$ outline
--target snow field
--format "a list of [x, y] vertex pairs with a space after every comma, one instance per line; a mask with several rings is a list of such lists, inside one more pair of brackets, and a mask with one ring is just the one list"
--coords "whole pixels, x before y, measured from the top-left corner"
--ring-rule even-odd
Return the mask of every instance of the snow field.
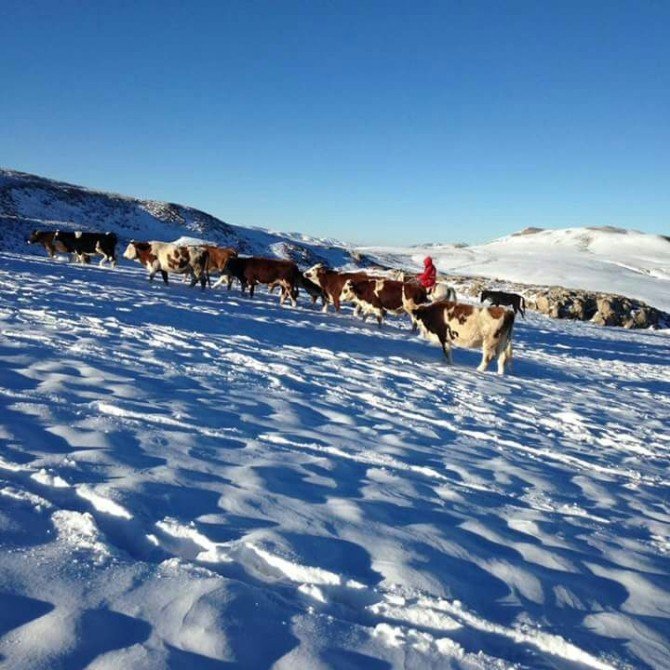
[[445, 367], [440, 349], [412, 336], [406, 319], [390, 319], [382, 330], [353, 319], [350, 312], [323, 315], [302, 297], [298, 308], [278, 308], [276, 296], [190, 290], [178, 282], [149, 284], [142, 269], [123, 264], [115, 271], [0, 253], [0, 655], [7, 667], [58, 668], [265, 667], [286, 668], [661, 668], [670, 666], [668, 457], [670, 405], [667, 336], [553, 321], [534, 315], [516, 321], [513, 376], [475, 373], [480, 353], [455, 349], [455, 368]]

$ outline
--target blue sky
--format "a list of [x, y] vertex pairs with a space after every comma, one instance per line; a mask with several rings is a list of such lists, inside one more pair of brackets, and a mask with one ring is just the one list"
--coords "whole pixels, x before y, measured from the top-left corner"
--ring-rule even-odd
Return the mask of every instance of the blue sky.
[[670, 3], [658, 1], [500, 2], [289, 2], [94, 2], [5, 0], [0, 7], [0, 165], [106, 190], [196, 206], [232, 223], [332, 237], [362, 243], [479, 242], [529, 226], [617, 225], [652, 232], [670, 234]]

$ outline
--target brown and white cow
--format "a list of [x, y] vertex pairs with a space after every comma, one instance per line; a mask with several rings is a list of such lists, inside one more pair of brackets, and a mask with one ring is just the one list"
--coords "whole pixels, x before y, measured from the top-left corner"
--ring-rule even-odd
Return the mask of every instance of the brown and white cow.
[[328, 303], [332, 303], [336, 311], [340, 311], [342, 289], [348, 280], [355, 280], [368, 279], [368, 276], [362, 272], [346, 272], [342, 273], [335, 271], [326, 269], [322, 263], [318, 263], [303, 273], [306, 279], [311, 281], [321, 288], [325, 295], [327, 300], [324, 304], [322, 312], [327, 312], [328, 308]]
[[71, 253], [62, 241], [53, 241], [57, 231], [34, 230], [26, 240], [27, 244], [41, 244], [45, 249], [50, 257], [52, 258], [57, 254], [67, 254]]
[[369, 315], [374, 315], [380, 327], [382, 323], [385, 313], [382, 303], [375, 291], [376, 283], [376, 279], [362, 279], [347, 279], [344, 284], [340, 296], [340, 300], [353, 302], [355, 308], [355, 312], [361, 313], [364, 322]]
[[[319, 286], [308, 279], [300, 272], [297, 277], [297, 285], [299, 289], [304, 289], [307, 294], [311, 297], [313, 306], [320, 297], [324, 306], [326, 303], [326, 297], [324, 292]], [[268, 293], [274, 293], [275, 289], [281, 286], [281, 281], [275, 281], [268, 284]]]
[[[226, 267], [230, 259], [238, 256], [237, 251], [229, 247], [219, 247], [206, 245], [205, 247], [208, 253], [207, 264], [207, 282], [212, 288], [216, 288], [224, 282], [228, 280], [228, 276], [226, 272]], [[212, 287], [210, 278], [210, 274], [220, 272], [220, 277]]]
[[403, 300], [403, 290], [408, 299], [415, 305], [423, 304], [429, 301], [429, 297], [426, 288], [416, 281], [391, 280], [387, 279], [379, 279], [376, 281], [375, 292], [380, 300], [385, 311], [397, 314], [404, 312], [408, 313], [412, 321], [413, 327], [416, 327], [415, 321], [411, 313], [406, 310]]
[[497, 357], [497, 374], [503, 374], [507, 366], [511, 364], [512, 354], [512, 334], [514, 322], [514, 312], [498, 307], [477, 307], [472, 305], [446, 301], [434, 302], [427, 305], [417, 305], [403, 293], [403, 300], [405, 307], [417, 320], [421, 333], [430, 340], [438, 342], [441, 346], [449, 364], [453, 362], [451, 350], [452, 343], [465, 348], [482, 348], [482, 361], [476, 370], [485, 371], [491, 361]]
[[293, 306], [297, 305], [299, 278], [300, 272], [296, 263], [292, 261], [258, 257], [241, 258], [235, 257], [229, 259], [225, 270], [230, 278], [236, 279], [240, 282], [242, 293], [249, 285], [249, 295], [253, 297], [256, 284], [277, 285], [281, 286], [280, 305], [288, 298]]
[[208, 252], [205, 246], [179, 246], [170, 243], [157, 241], [139, 242], [131, 241], [122, 256], [130, 260], [136, 260], [149, 270], [149, 281], [153, 280], [156, 273], [160, 272], [165, 284], [168, 284], [168, 273], [185, 274], [190, 277], [192, 288], [199, 281], [203, 290], [207, 280], [207, 274], [206, 270], [208, 258]]

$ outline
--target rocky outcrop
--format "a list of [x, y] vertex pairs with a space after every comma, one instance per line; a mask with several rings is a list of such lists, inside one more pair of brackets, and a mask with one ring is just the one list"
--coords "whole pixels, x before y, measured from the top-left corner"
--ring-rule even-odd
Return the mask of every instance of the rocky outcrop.
[[605, 326], [615, 326], [633, 329], [656, 328], [670, 327], [670, 315], [639, 300], [620, 295], [553, 286], [526, 285], [478, 277], [458, 276], [445, 276], [444, 280], [454, 285], [459, 293], [478, 299], [483, 289], [495, 289], [517, 293], [525, 297], [527, 308], [547, 315], [553, 318], [586, 321]]

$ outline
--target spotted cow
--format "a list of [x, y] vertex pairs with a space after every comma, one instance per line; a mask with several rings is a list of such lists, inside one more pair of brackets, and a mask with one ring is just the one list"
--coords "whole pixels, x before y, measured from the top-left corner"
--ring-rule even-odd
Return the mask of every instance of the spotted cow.
[[458, 346], [468, 348], [482, 348], [482, 359], [477, 371], [485, 371], [491, 361], [497, 357], [497, 374], [503, 374], [507, 366], [511, 364], [512, 354], [512, 334], [515, 316], [513, 312], [499, 307], [480, 307], [448, 301], [435, 302], [425, 305], [417, 305], [403, 292], [403, 300], [405, 307], [417, 320], [421, 332], [427, 339], [440, 343], [449, 364], [453, 362], [451, 350], [452, 343]]
[[192, 287], [199, 281], [204, 291], [207, 279], [207, 270], [208, 252], [206, 246], [180, 246], [165, 242], [155, 241], [141, 242], [131, 241], [122, 256], [130, 260], [136, 260], [149, 270], [149, 281], [153, 280], [156, 273], [160, 272], [165, 284], [168, 284], [168, 273], [189, 275]]

